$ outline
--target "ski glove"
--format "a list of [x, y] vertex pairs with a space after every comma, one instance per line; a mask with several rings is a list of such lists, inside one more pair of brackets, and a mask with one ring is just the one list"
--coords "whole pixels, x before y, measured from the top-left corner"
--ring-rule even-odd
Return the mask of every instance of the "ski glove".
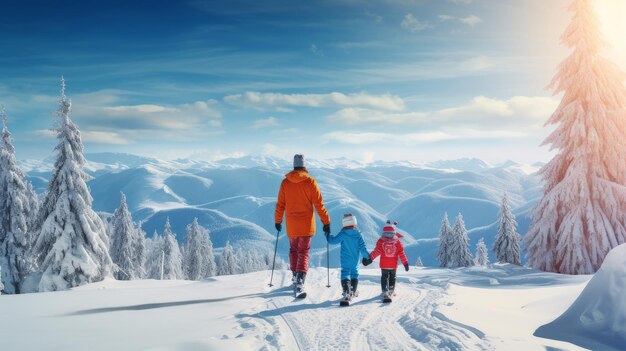
[[362, 260], [362, 264], [365, 266], [367, 266], [373, 262], [372, 260], [367, 258], [363, 258]]
[[331, 230], [330, 228], [330, 224], [324, 224], [323, 228], [323, 232], [324, 232], [326, 236], [330, 235]]
[[275, 223], [275, 227], [278, 232], [281, 232], [282, 230], [282, 224], [280, 223]]
[[405, 271], [409, 271], [409, 266], [407, 263], [405, 266], [404, 264]]

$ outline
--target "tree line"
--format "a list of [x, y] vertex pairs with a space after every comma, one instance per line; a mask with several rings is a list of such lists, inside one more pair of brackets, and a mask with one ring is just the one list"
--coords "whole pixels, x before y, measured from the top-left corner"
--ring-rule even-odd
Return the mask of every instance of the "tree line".
[[[488, 251], [483, 238], [480, 239], [476, 246], [476, 254], [473, 258], [470, 250], [468, 233], [464, 223], [462, 213], [458, 214], [454, 226], [450, 224], [447, 213], [443, 217], [439, 233], [438, 260], [440, 267], [452, 268], [476, 266], [486, 266], [489, 262]], [[497, 262], [521, 265], [521, 250], [520, 245], [521, 237], [516, 231], [517, 223], [509, 205], [508, 195], [505, 193], [503, 197], [497, 223], [497, 233], [495, 239], [494, 245], [492, 249], [495, 255]], [[421, 266], [421, 258], [417, 264]]]

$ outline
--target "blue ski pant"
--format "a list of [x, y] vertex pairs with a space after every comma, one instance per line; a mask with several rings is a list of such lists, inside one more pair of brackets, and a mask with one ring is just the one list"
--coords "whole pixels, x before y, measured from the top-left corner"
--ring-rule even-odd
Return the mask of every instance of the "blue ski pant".
[[350, 279], [358, 279], [359, 275], [358, 268], [358, 266], [344, 267], [342, 265], [341, 270], [341, 280]]

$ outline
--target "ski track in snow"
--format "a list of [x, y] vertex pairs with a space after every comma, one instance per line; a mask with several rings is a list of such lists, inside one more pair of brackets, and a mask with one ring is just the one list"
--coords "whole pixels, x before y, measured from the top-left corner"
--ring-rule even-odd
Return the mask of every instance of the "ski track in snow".
[[326, 287], [326, 276], [322, 270], [311, 270], [307, 279], [307, 298], [300, 300], [294, 299], [291, 287], [290, 272], [280, 272], [278, 277], [281, 282], [272, 292], [274, 297], [251, 311], [242, 313], [237, 316], [241, 325], [265, 333], [265, 345], [259, 350], [286, 349], [352, 350], [356, 351], [385, 349], [392, 350], [406, 349], [419, 350], [494, 350], [484, 338], [484, 333], [477, 329], [454, 321], [436, 311], [448, 285], [434, 281], [420, 281], [416, 278], [399, 276], [396, 286], [396, 296], [391, 304], [382, 304], [381, 299], [379, 275], [364, 275], [360, 276], [359, 295], [349, 307], [339, 307], [340, 288], [338, 271], [331, 272], [331, 288]]

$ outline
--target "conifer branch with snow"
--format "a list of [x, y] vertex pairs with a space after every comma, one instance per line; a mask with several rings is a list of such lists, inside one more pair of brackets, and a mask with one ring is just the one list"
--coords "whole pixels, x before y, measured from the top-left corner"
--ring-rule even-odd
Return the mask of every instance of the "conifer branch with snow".
[[212, 250], [213, 249], [208, 230], [199, 224], [197, 218], [194, 218], [193, 222], [186, 227], [186, 237], [184, 254], [183, 259], [183, 268], [186, 279], [193, 280], [202, 280], [216, 275], [217, 270]]
[[608, 252], [613, 248], [626, 241], [626, 108], [626, 88], [623, 83], [625, 76], [618, 67], [601, 56], [601, 51], [607, 45], [602, 41], [598, 20], [590, 0], [575, 0], [568, 9], [573, 13], [572, 21], [562, 36], [562, 43], [573, 51], [560, 65], [551, 84], [556, 94], [563, 94], [562, 101], [547, 123], [557, 127], [544, 142], [559, 153], [538, 172], [545, 182], [544, 195], [532, 211], [532, 223], [525, 238], [528, 261], [530, 266], [546, 271], [570, 274], [590, 274], [598, 270]]
[[486, 266], [489, 262], [488, 253], [487, 248], [484, 241], [484, 238], [481, 238], [477, 244], [476, 246], [475, 263], [476, 266], [482, 266], [482, 267]]
[[449, 244], [448, 267], [454, 268], [463, 267], [471, 267], [474, 263], [469, 247], [469, 237], [464, 223], [462, 214], [459, 213], [452, 231], [452, 235]]
[[2, 113], [2, 131], [0, 143], [0, 265], [3, 269], [0, 279], [4, 284], [4, 292], [10, 294], [18, 294], [23, 292], [22, 285], [24, 279], [32, 268], [32, 263], [28, 254], [32, 243], [30, 218], [35, 215], [31, 197], [29, 185], [25, 180], [24, 174], [17, 164], [11, 136], [7, 126], [7, 115], [3, 108]]
[[445, 213], [440, 228], [439, 235], [438, 258], [439, 263], [440, 267], [449, 267], [450, 259], [450, 242], [452, 238], [452, 229], [449, 222], [447, 213]]
[[520, 245], [521, 237], [517, 232], [517, 223], [509, 205], [508, 195], [506, 192], [503, 197], [498, 220], [498, 228], [494, 243], [493, 250], [497, 262], [521, 265], [521, 252]]
[[182, 269], [182, 257], [179, 245], [175, 236], [171, 228], [169, 217], [168, 217], [164, 226], [162, 250], [164, 254], [164, 266], [163, 273], [164, 271], [163, 279], [170, 280], [183, 279], [184, 277]]
[[112, 233], [110, 251], [111, 258], [116, 267], [114, 277], [119, 280], [130, 280], [138, 278], [137, 273], [137, 269], [135, 256], [136, 246], [136, 236], [135, 229], [130, 212], [127, 206], [125, 193], [121, 193], [121, 199], [119, 208], [114, 213], [112, 221]]
[[57, 113], [58, 126], [56, 130], [58, 143], [55, 149], [58, 153], [48, 188], [39, 213], [37, 223], [38, 235], [32, 251], [42, 273], [42, 277], [39, 286], [40, 291], [62, 290], [92, 282], [99, 281], [110, 275], [112, 263], [107, 249], [105, 228], [101, 219], [91, 208], [93, 200], [86, 184], [88, 177], [83, 168], [85, 161], [83, 154], [83, 146], [79, 129], [70, 119], [71, 103], [65, 95], [65, 82], [61, 79], [61, 96]]

